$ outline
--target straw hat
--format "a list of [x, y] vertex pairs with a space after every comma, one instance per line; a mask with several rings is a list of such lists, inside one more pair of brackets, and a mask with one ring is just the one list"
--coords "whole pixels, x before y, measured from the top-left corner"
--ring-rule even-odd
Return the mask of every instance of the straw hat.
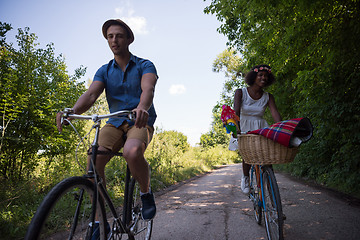
[[131, 44], [134, 40], [134, 35], [132, 31], [128, 25], [126, 23], [119, 19], [110, 19], [105, 22], [102, 27], [102, 31], [105, 38], [107, 39], [107, 32], [108, 28], [112, 25], [119, 25], [125, 28], [128, 34], [129, 39], [130, 37], [130, 42]]

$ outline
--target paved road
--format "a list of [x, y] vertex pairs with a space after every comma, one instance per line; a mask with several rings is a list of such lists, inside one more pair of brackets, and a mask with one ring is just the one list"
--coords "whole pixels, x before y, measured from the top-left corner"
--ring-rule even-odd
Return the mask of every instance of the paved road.
[[[157, 240], [214, 240], [222, 239], [227, 240], [250, 239], [266, 239], [264, 225], [258, 225], [253, 216], [252, 205], [247, 196], [242, 194], [240, 188], [240, 176], [241, 168], [240, 163], [220, 168], [210, 173], [178, 185], [158, 194], [157, 199], [158, 212], [155, 219], [152, 239]], [[284, 227], [285, 239], [305, 240], [318, 239], [360, 239], [360, 205], [354, 205], [337, 197], [331, 192], [299, 182], [281, 174], [276, 174], [282, 199], [284, 212], [287, 217]]]

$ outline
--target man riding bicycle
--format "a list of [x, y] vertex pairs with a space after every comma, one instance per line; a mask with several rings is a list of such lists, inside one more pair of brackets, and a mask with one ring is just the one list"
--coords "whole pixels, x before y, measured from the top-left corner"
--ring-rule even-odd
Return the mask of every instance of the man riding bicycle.
[[[105, 22], [102, 27], [103, 36], [107, 39], [110, 48], [115, 57], [108, 63], [99, 68], [95, 75], [92, 83], [86, 92], [82, 94], [73, 107], [73, 113], [77, 114], [81, 114], [88, 110], [95, 102], [102, 92], [105, 90], [108, 104], [111, 113], [122, 110], [131, 110], [136, 113], [136, 119], [135, 123], [128, 120], [114, 118], [110, 118], [105, 126], [101, 129], [99, 137], [99, 151], [116, 152], [123, 148], [123, 155], [134, 178], [139, 182], [141, 193], [141, 198], [143, 203], [142, 216], [145, 220], [149, 220], [153, 219], [156, 213], [156, 207], [153, 194], [150, 187], [150, 178], [149, 165], [144, 157], [144, 153], [152, 137], [154, 130], [153, 125], [157, 116], [154, 108], [153, 101], [155, 86], [158, 78], [155, 66], [152, 62], [132, 55], [129, 50], [129, 46], [134, 40], [134, 34], [128, 25], [119, 19], [114, 20], [112, 19]], [[105, 167], [111, 158], [111, 155], [102, 154], [97, 156], [96, 170], [105, 182]], [[61, 121], [62, 112], [57, 113], [57, 127], [60, 132], [62, 130]], [[124, 143], [124, 135], [126, 135], [126, 140]]]

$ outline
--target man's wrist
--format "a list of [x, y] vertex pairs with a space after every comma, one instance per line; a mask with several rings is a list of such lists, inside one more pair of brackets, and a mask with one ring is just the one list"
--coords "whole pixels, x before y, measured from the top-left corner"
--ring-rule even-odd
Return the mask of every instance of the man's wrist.
[[150, 107], [147, 107], [139, 105], [139, 106], [136, 107], [136, 109], [147, 111], [148, 111]]

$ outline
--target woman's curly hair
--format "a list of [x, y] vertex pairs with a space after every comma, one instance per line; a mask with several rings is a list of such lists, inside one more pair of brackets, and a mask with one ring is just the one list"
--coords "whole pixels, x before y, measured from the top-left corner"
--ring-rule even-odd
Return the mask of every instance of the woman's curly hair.
[[271, 67], [267, 65], [263, 64], [261, 65], [257, 65], [251, 68], [251, 71], [246, 74], [245, 78], [245, 82], [250, 86], [252, 86], [255, 82], [255, 80], [259, 71], [267, 71], [269, 75], [268, 76], [268, 81], [266, 85], [266, 88], [275, 82], [275, 78], [271, 71]]

